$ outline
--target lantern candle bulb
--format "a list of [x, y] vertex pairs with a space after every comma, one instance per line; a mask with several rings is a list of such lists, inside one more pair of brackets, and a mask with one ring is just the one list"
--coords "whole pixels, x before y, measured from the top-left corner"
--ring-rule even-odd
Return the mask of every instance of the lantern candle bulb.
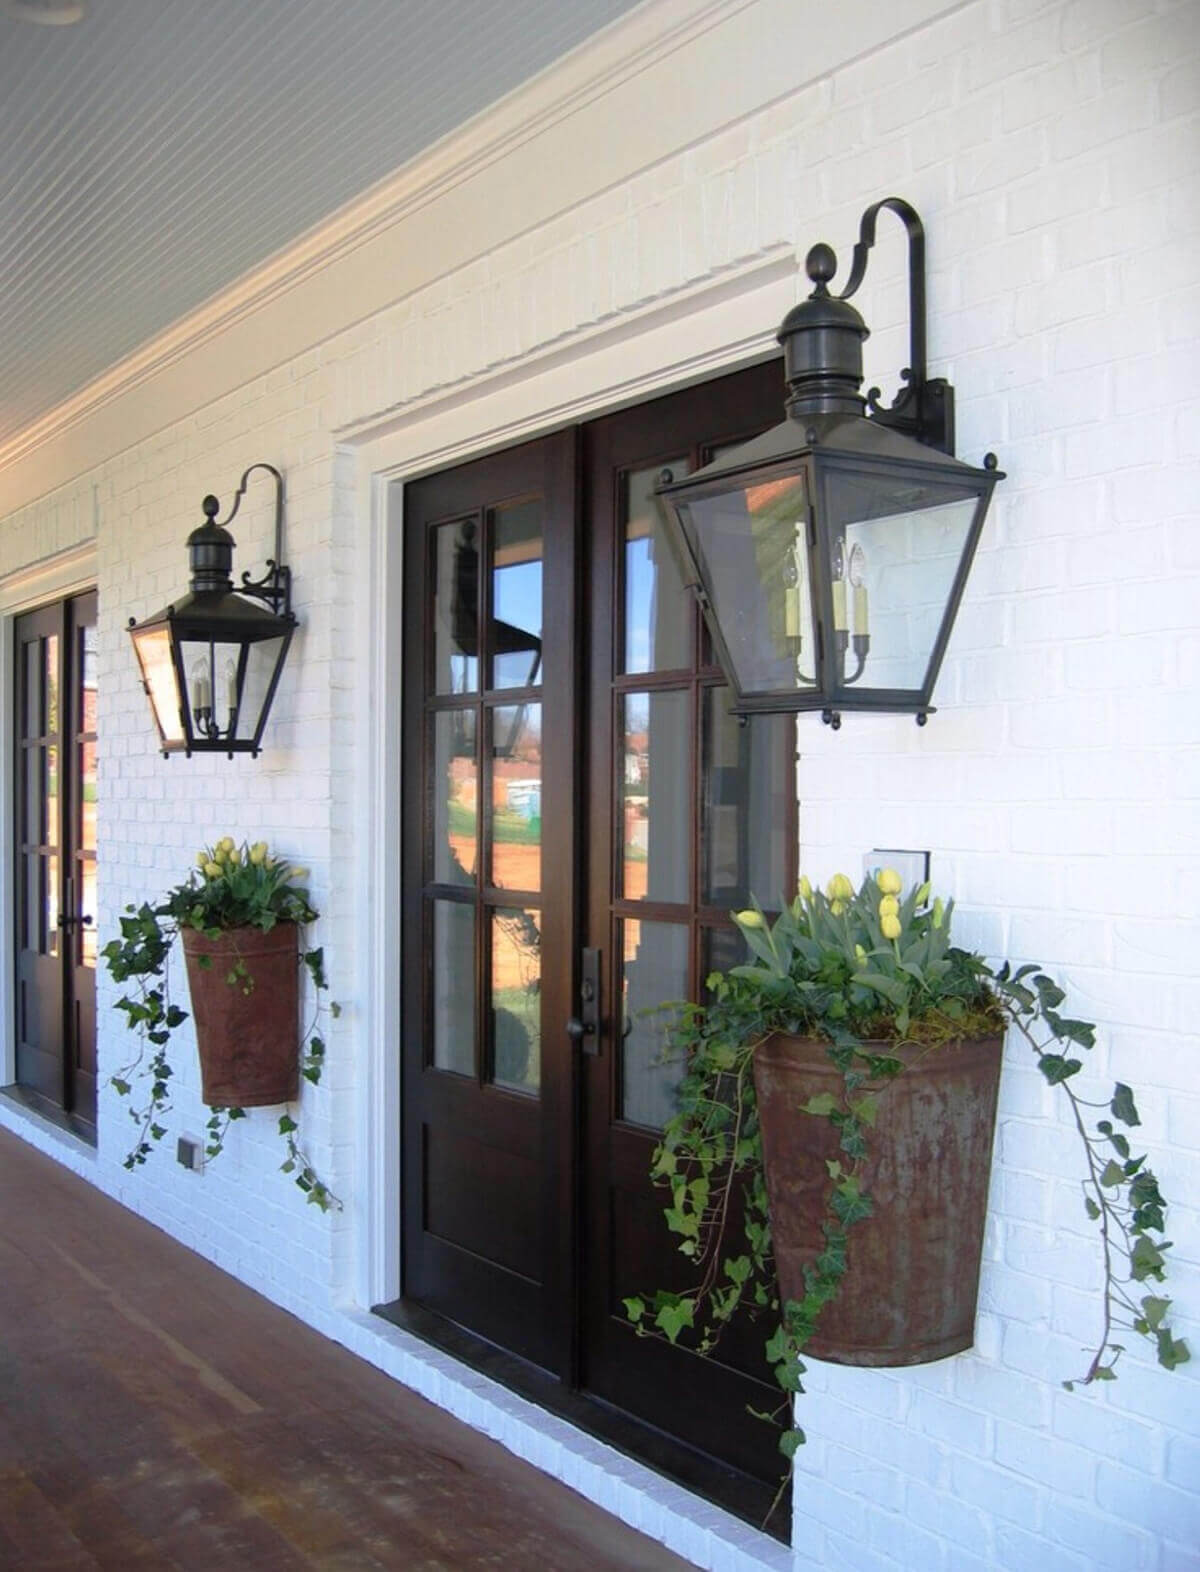
[[835, 632], [845, 632], [847, 628], [847, 609], [846, 584], [844, 579], [838, 575], [833, 581], [832, 587], [833, 603], [833, 624]]

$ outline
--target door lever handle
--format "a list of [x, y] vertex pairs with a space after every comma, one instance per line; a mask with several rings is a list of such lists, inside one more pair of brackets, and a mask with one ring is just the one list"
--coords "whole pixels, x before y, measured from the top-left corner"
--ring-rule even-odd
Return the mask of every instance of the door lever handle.
[[601, 992], [600, 979], [600, 950], [592, 948], [583, 948], [580, 958], [579, 1014], [570, 1016], [565, 1028], [568, 1035], [585, 1055], [598, 1056], [600, 1051]]
[[61, 928], [78, 925], [91, 925], [93, 921], [93, 916], [89, 914], [85, 915], [78, 915], [60, 914], [57, 920], [57, 926]]

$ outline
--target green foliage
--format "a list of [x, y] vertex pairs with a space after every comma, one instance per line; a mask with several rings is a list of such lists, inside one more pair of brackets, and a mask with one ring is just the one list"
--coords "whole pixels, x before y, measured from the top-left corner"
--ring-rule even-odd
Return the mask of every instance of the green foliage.
[[[120, 920], [120, 938], [110, 941], [101, 952], [113, 980], [134, 986], [115, 1003], [139, 1041], [135, 1057], [109, 1080], [118, 1095], [132, 1098], [135, 1081], [145, 1083], [146, 1103], [129, 1109], [137, 1134], [124, 1163], [130, 1170], [142, 1164], [167, 1131], [163, 1121], [170, 1110], [171, 1066], [166, 1055], [172, 1032], [189, 1017], [170, 1001], [170, 959], [179, 929], [188, 926], [211, 937], [234, 927], [255, 927], [267, 932], [283, 921], [302, 927], [318, 917], [304, 882], [308, 871], [271, 856], [265, 842], [237, 847], [230, 836], [199, 852], [196, 867], [185, 881], [165, 892], [157, 903], [129, 906]], [[326, 1046], [318, 1031], [327, 984], [322, 948], [301, 951], [313, 987], [314, 1011], [298, 1045], [301, 1075], [312, 1084], [320, 1083]], [[279, 1125], [288, 1152], [281, 1171], [292, 1175], [308, 1201], [324, 1210], [341, 1207], [341, 1202], [320, 1179], [297, 1142], [298, 1125], [285, 1114]], [[247, 1116], [241, 1108], [213, 1108], [206, 1124], [205, 1155], [211, 1160], [221, 1153], [230, 1125]], [[255, 981], [240, 958], [226, 975], [226, 984], [250, 995]], [[329, 1009], [335, 1018], [341, 1012], [335, 1002]], [[200, 957], [200, 965], [212, 965], [209, 957]]]
[[[1165, 1206], [1154, 1175], [1107, 1118], [1089, 1129], [1072, 1083], [1084, 1066], [1077, 1053], [1094, 1047], [1095, 1027], [1060, 1014], [1064, 992], [1035, 966], [997, 968], [951, 943], [952, 901], [931, 900], [928, 883], [902, 896], [899, 875], [884, 869], [856, 891], [844, 875], [835, 875], [823, 893], [802, 879], [796, 898], [771, 922], [757, 905], [734, 916], [751, 954], [748, 962], [707, 978], [708, 1004], [678, 1006], [669, 1039], [682, 1060], [678, 1107], [653, 1155], [652, 1176], [669, 1194], [664, 1218], [698, 1273], [695, 1286], [686, 1294], [661, 1291], [625, 1299], [626, 1315], [639, 1332], [709, 1353], [738, 1312], [770, 1317], [763, 1354], [785, 1398], [770, 1418], [781, 1426], [780, 1449], [789, 1461], [805, 1437], [791, 1422], [791, 1398], [802, 1390], [802, 1352], [845, 1275], [850, 1231], [873, 1211], [863, 1172], [882, 1097], [906, 1064], [893, 1050], [903, 1044], [933, 1049], [952, 1040], [1002, 1034], [1010, 1025], [1026, 1039], [1047, 1082], [1066, 1095], [1085, 1152], [1084, 1209], [1099, 1229], [1104, 1271], [1101, 1332], [1081, 1384], [1113, 1379], [1121, 1348], [1112, 1338], [1119, 1324], [1149, 1339], [1166, 1369], [1187, 1361], [1188, 1348], [1165, 1324], [1170, 1300], [1150, 1294], [1135, 1302], [1129, 1284], [1163, 1280]], [[774, 1032], [822, 1038], [843, 1090], [810, 1097], [796, 1115], [827, 1119], [838, 1134], [839, 1157], [828, 1163], [823, 1249], [805, 1269], [805, 1296], [781, 1304], [775, 1277], [752, 1066], [757, 1047]], [[1131, 1089], [1119, 1082], [1105, 1111], [1129, 1129], [1140, 1123]]]

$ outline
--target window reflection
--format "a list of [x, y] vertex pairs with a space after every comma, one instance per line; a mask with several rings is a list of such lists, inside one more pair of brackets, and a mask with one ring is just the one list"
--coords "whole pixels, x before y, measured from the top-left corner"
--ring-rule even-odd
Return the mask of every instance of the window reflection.
[[688, 690], [627, 694], [623, 701], [623, 765], [620, 786], [623, 893], [625, 898], [680, 902], [689, 900], [691, 734]]
[[623, 1026], [621, 1117], [628, 1121], [658, 1129], [675, 1113], [676, 1093], [682, 1069], [679, 1057], [670, 1055], [668, 1035], [675, 1011], [662, 1007], [688, 998], [688, 925], [631, 920], [623, 923], [621, 990], [620, 996]]
[[532, 703], [515, 706], [501, 706], [492, 711], [492, 883], [497, 886], [533, 892], [541, 889], [542, 739], [541, 731], [542, 705]]
[[[664, 466], [660, 465], [631, 472], [626, 478], [624, 671], [633, 672], [686, 668], [691, 662], [691, 635], [695, 620], [691, 597], [685, 590], [677, 556], [662, 516], [662, 507], [654, 495]], [[671, 459], [668, 466], [677, 479], [683, 479], [691, 470], [686, 458]]]
[[541, 1011], [541, 937], [539, 912], [523, 909], [497, 909], [492, 916], [491, 1022], [492, 1026], [493, 1082], [510, 1090], [536, 1093], [540, 1085]]

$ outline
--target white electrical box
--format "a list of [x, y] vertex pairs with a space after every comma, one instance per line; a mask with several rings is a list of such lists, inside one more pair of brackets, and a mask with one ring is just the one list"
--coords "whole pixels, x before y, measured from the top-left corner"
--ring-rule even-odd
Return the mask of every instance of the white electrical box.
[[876, 848], [863, 856], [864, 874], [872, 878], [880, 869], [891, 868], [900, 874], [904, 894], [926, 882], [930, 877], [930, 852], [926, 850]]

